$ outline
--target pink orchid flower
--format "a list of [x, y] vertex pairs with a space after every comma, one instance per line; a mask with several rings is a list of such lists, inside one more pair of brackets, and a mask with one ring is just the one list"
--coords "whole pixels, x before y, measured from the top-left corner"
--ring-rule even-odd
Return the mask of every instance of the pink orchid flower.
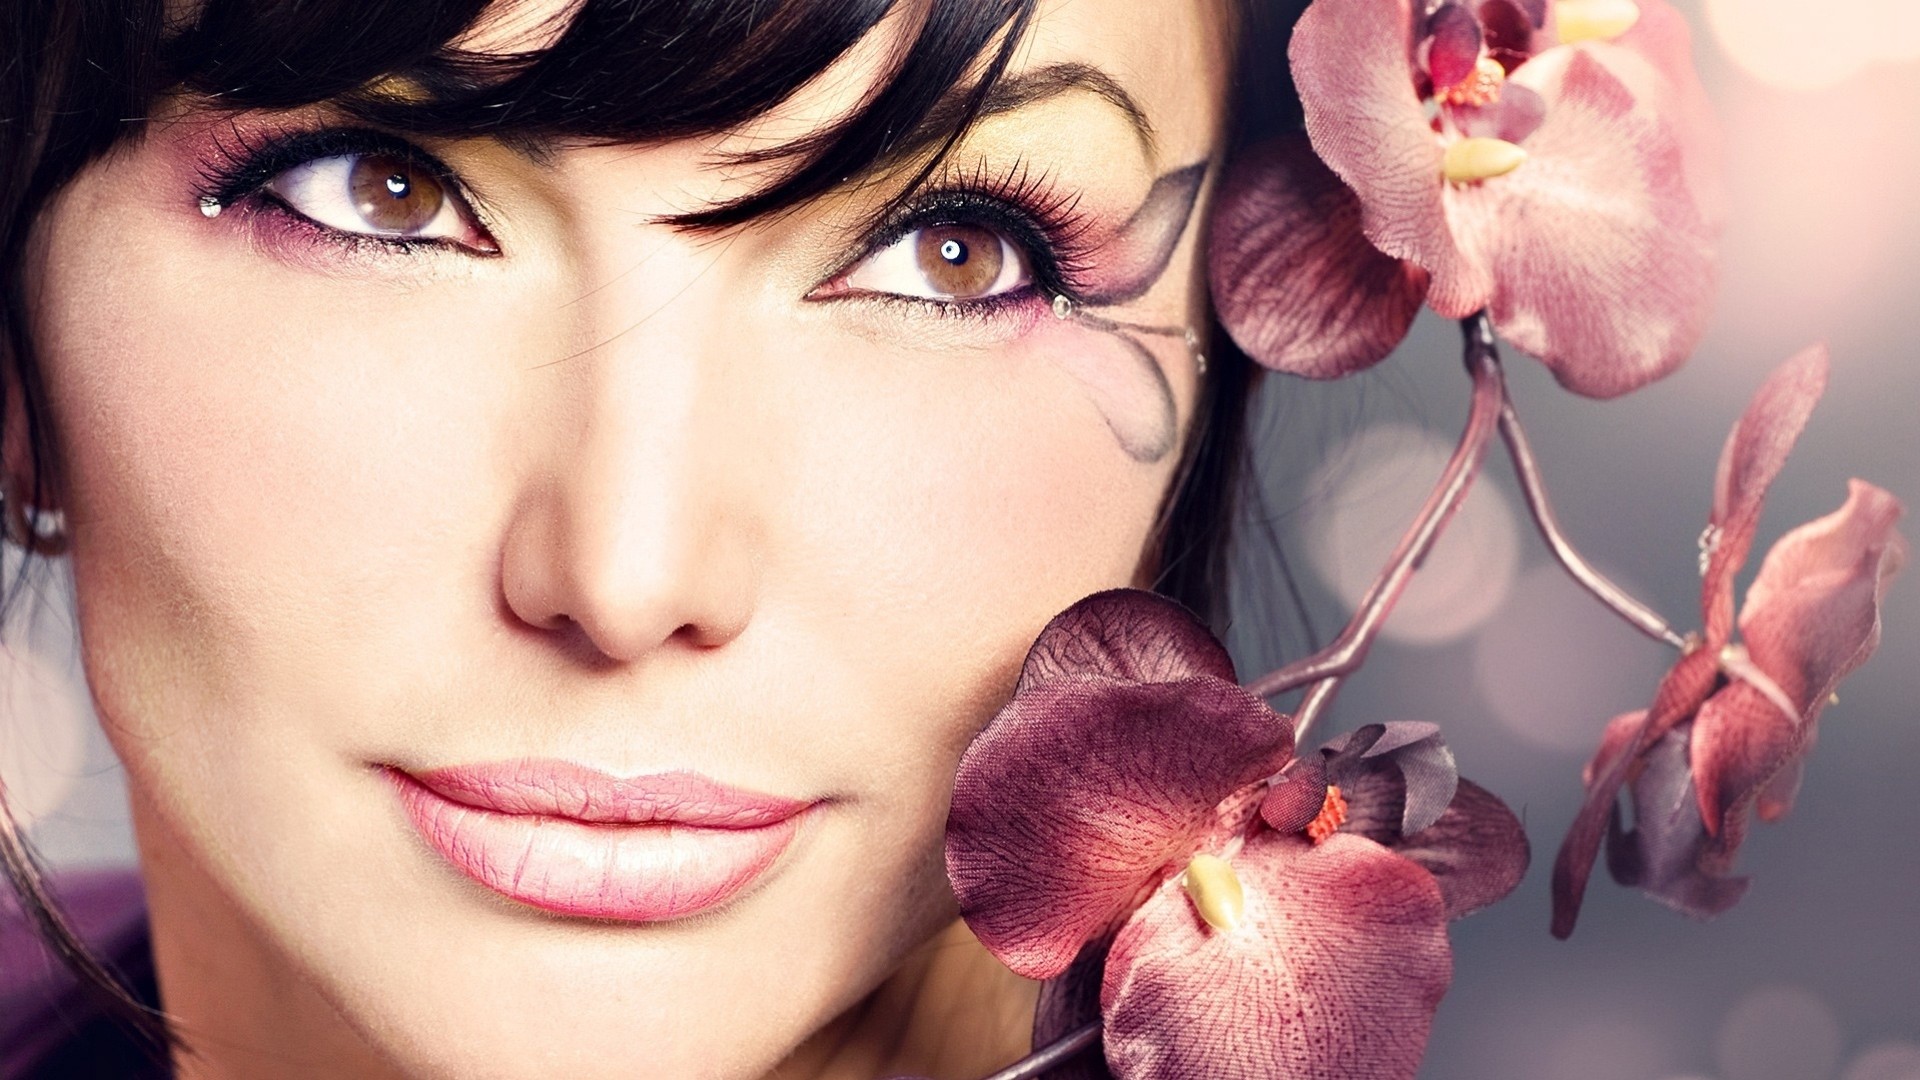
[[1211, 276], [1222, 318], [1243, 350], [1270, 367], [1312, 377], [1337, 377], [1370, 366], [1397, 345], [1423, 302], [1451, 319], [1487, 309], [1500, 335], [1545, 362], [1564, 386], [1593, 398], [1617, 396], [1667, 374], [1684, 360], [1705, 329], [1715, 279], [1714, 241], [1720, 217], [1714, 138], [1704, 94], [1692, 69], [1686, 22], [1660, 0], [1317, 0], [1297, 23], [1289, 54], [1305, 117], [1306, 136], [1283, 137], [1242, 156], [1221, 191], [1212, 230]]
[[[1699, 643], [1663, 679], [1650, 708], [1614, 718], [1586, 772], [1587, 798], [1559, 852], [1554, 872], [1554, 934], [1564, 938], [1571, 932], [1604, 833], [1612, 876], [1687, 914], [1707, 918], [1736, 904], [1749, 882], [1729, 874], [1753, 815], [1772, 822], [1790, 811], [1821, 715], [1840, 681], [1867, 659], [1878, 645], [1883, 594], [1904, 561], [1907, 545], [1894, 526], [1904, 510], [1898, 500], [1880, 488], [1855, 479], [1840, 510], [1788, 532], [1764, 558], [1736, 623], [1741, 641], [1734, 644], [1733, 583], [1752, 546], [1765, 495], [1824, 388], [1828, 363], [1824, 350], [1815, 346], [1787, 362], [1762, 386], [1728, 439], [1721, 459], [1709, 527], [1703, 537], [1703, 631]], [[1634, 807], [1634, 827], [1626, 829], [1616, 803], [1624, 788]]]
[[948, 828], [947, 865], [964, 916], [979, 939], [1015, 972], [1050, 983], [1036, 1023], [1037, 1046], [1098, 1015], [1102, 1019], [1106, 1066], [1121, 1080], [1413, 1077], [1422, 1056], [1432, 1015], [1452, 977], [1446, 922], [1506, 895], [1528, 861], [1524, 832], [1499, 799], [1460, 779], [1431, 725], [1377, 725], [1295, 760], [1290, 721], [1237, 684], [1227, 652], [1185, 608], [1154, 594], [1122, 589], [1089, 597], [1053, 620], [1035, 643], [1011, 700], [971, 745], [960, 766]]

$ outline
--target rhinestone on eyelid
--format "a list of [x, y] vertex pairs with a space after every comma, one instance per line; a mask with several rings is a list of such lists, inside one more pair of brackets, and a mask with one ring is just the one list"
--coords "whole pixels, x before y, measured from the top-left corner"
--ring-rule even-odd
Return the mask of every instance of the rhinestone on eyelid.
[[218, 217], [224, 208], [219, 199], [213, 196], [202, 196], [198, 202], [198, 207], [203, 216], [210, 219]]
[[1074, 307], [1072, 300], [1064, 295], [1057, 295], [1053, 298], [1051, 307], [1053, 315], [1058, 319], [1066, 319], [1073, 313]]

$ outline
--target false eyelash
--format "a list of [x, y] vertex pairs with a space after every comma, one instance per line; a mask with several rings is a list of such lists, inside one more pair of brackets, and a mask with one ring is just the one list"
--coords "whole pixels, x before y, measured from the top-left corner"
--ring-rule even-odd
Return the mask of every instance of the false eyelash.
[[[197, 202], [227, 207], [265, 192], [266, 185], [291, 168], [327, 157], [376, 154], [393, 157], [427, 173], [471, 210], [482, 230], [490, 232], [484, 201], [447, 164], [408, 140], [369, 128], [332, 128], [251, 134], [233, 127], [226, 137], [212, 140], [211, 157], [197, 168], [198, 181], [190, 193]], [[404, 250], [449, 246], [439, 239], [351, 234], [340, 234], [340, 242], [358, 247], [370, 245]], [[313, 226], [329, 233], [337, 232], [322, 226]], [[301, 216], [288, 206], [287, 213]]]
[[[865, 230], [867, 238], [856, 255], [835, 271], [834, 278], [916, 229], [946, 224], [988, 224], [1006, 232], [1030, 258], [1034, 288], [1050, 295], [1062, 295], [1077, 303], [1081, 300], [1082, 284], [1091, 269], [1094, 244], [1089, 241], [1095, 222], [1078, 208], [1079, 191], [1061, 191], [1048, 174], [1035, 174], [1024, 159], [1017, 159], [1011, 167], [991, 173], [983, 160], [965, 174], [948, 170]], [[984, 301], [926, 301], [950, 309], [964, 309]]]

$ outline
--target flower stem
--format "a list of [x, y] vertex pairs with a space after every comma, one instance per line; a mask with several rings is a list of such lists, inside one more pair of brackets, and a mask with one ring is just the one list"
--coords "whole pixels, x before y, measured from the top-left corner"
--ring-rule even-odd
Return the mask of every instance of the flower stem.
[[1417, 518], [1378, 577], [1361, 600], [1354, 615], [1335, 641], [1320, 651], [1250, 682], [1247, 687], [1258, 696], [1269, 697], [1304, 686], [1308, 689], [1294, 715], [1296, 744], [1305, 742], [1306, 733], [1329, 706], [1344, 677], [1359, 667], [1409, 581], [1430, 553], [1442, 530], [1461, 506], [1484, 460], [1507, 398], [1490, 320], [1483, 312], [1462, 321], [1465, 349], [1464, 361], [1473, 382], [1470, 410], [1463, 434], [1444, 471]]
[[1567, 539], [1549, 502], [1538, 464], [1510, 397], [1506, 397], [1501, 411], [1499, 428], [1513, 465], [1529, 511], [1549, 549], [1562, 566], [1579, 585], [1640, 632], [1684, 651], [1688, 643], [1660, 615], [1613, 583], [1590, 564]]
[[1045, 1071], [1063, 1063], [1098, 1044], [1102, 1024], [1097, 1018], [1008, 1067], [983, 1079], [986, 1080], [1032, 1080], [1042, 1075]]

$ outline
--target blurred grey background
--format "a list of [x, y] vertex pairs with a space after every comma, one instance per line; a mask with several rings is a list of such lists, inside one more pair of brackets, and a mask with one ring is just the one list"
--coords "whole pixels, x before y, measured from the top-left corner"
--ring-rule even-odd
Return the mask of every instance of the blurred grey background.
[[[1827, 712], [1799, 806], [1784, 823], [1756, 828], [1741, 857], [1755, 884], [1739, 908], [1711, 923], [1694, 923], [1600, 877], [1570, 943], [1549, 937], [1546, 869], [1580, 797], [1579, 771], [1607, 717], [1643, 705], [1670, 658], [1575, 590], [1535, 540], [1502, 458], [1496, 457], [1365, 669], [1347, 685], [1323, 734], [1375, 720], [1420, 719], [1442, 723], [1465, 771], [1522, 812], [1534, 844], [1534, 869], [1515, 897], [1454, 927], [1456, 979], [1435, 1024], [1427, 1080], [1920, 1080], [1920, 612], [1920, 566], [1894, 585], [1885, 614], [1886, 643]], [[1920, 377], [1913, 310], [1920, 299], [1920, 5], [1907, 0], [1681, 0], [1697, 29], [1696, 52], [1726, 124], [1734, 202], [1718, 316], [1701, 350], [1681, 373], [1623, 400], [1598, 404], [1562, 392], [1536, 363], [1510, 354], [1510, 378], [1568, 531], [1593, 560], [1686, 629], [1698, 623], [1695, 541], [1705, 521], [1718, 447], [1752, 390], [1773, 366], [1813, 340], [1832, 347], [1833, 384], [1770, 501], [1755, 556], [1786, 529], [1838, 507], [1849, 475], [1870, 479], [1920, 508]], [[1306, 620], [1268, 594], [1243, 602], [1231, 641], [1244, 674], [1255, 674], [1334, 632], [1419, 503], [1458, 431], [1466, 400], [1455, 327], [1429, 316], [1387, 364], [1341, 384], [1272, 379], [1262, 401], [1267, 516], [1307, 600]], [[0, 774], [42, 853], [58, 867], [132, 863], [121, 780], [80, 687], [66, 583], [55, 568], [9, 622], [0, 681]], [[1246, 579], [1274, 580], [1263, 558]]]

